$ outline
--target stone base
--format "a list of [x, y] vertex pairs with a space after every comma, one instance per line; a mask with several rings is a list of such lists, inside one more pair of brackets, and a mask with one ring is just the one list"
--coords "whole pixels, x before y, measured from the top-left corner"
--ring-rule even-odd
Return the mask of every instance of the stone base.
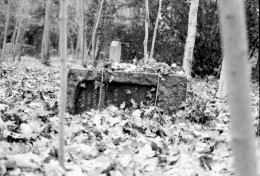
[[[165, 114], [173, 114], [186, 99], [187, 80], [185, 76], [173, 75], [161, 76], [158, 74], [138, 72], [133, 72], [114, 71], [112, 72], [104, 69], [103, 72], [84, 69], [70, 69], [68, 76], [67, 103], [68, 112], [72, 114], [78, 114], [91, 109], [103, 108], [112, 104], [118, 107], [124, 102], [126, 107], [139, 106], [142, 104], [147, 105], [155, 105], [155, 100], [157, 106], [164, 110]], [[157, 95], [157, 102], [156, 99], [156, 93]]]

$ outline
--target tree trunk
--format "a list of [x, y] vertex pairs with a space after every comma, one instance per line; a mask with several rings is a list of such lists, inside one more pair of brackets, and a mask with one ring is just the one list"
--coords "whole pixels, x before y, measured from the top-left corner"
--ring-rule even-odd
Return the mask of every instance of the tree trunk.
[[196, 34], [197, 16], [198, 7], [199, 3], [199, 0], [191, 0], [190, 8], [189, 13], [188, 30], [186, 42], [184, 55], [183, 64], [183, 68], [185, 71], [188, 77], [192, 76], [191, 75], [191, 64], [193, 60], [193, 54], [195, 42]]
[[77, 45], [76, 56], [78, 60], [83, 60], [84, 50], [84, 20], [84, 1], [82, 0], [77, 0], [76, 2], [78, 25], [78, 36]]
[[228, 100], [230, 109], [231, 117], [232, 144], [235, 166], [235, 176], [257, 176], [257, 164], [255, 148], [255, 138], [253, 120], [251, 115], [250, 96], [250, 80], [248, 66], [248, 46], [247, 31], [246, 27], [244, 1], [240, 0], [233, 1], [219, 0], [220, 20], [224, 55], [226, 62], [227, 85], [228, 95]]
[[[254, 80], [255, 79], [259, 79], [259, 54], [258, 52], [258, 57], [256, 67], [253, 73]], [[259, 121], [260, 121], [260, 120], [259, 119]]]
[[95, 55], [96, 51], [95, 53], [96, 43], [96, 35], [99, 25], [102, 13], [103, 6], [104, 2], [104, 0], [101, 0], [99, 7], [99, 9], [97, 17], [96, 23], [93, 30], [92, 37], [92, 59], [91, 63], [93, 64], [96, 58]]
[[43, 34], [42, 47], [41, 55], [42, 63], [46, 65], [50, 65], [50, 53], [49, 49], [50, 33], [50, 23], [51, 7], [52, 2], [51, 0], [47, 0], [46, 2], [45, 11], [45, 21]]
[[100, 37], [102, 36], [98, 35], [96, 39], [96, 43], [95, 52], [95, 56], [96, 60], [99, 54], [100, 46]]
[[144, 63], [147, 63], [149, 55], [148, 57], [148, 46], [147, 48], [148, 43], [149, 27], [149, 1], [147, 0], [145, 0], [145, 10], [146, 8], [145, 13], [145, 33], [144, 44], [143, 42], [144, 46]]
[[11, 43], [14, 44], [15, 44], [15, 42], [17, 34], [19, 23], [17, 22], [15, 26], [15, 28], [13, 32], [12, 38], [11, 39]]
[[[89, 61], [90, 60], [91, 60], [89, 53], [91, 42], [89, 42], [89, 46], [88, 47], [87, 36], [87, 25], [85, 24], [85, 20], [86, 20], [84, 17], [84, 49], [83, 47], [84, 51], [83, 56], [82, 65], [85, 67], [90, 64]], [[86, 7], [85, 5], [84, 10], [89, 11], [88, 7], [89, 7], [88, 3], [90, 2], [87, 2]]]
[[70, 53], [68, 53], [72, 55], [72, 58], [76, 59], [75, 58], [75, 52], [73, 39], [71, 35], [69, 34], [68, 33], [68, 37], [70, 45]]
[[152, 44], [150, 56], [150, 61], [153, 57], [154, 49], [156, 37], [157, 30], [160, 17], [161, 17], [161, 10], [162, 4], [162, 0], [159, 0], [159, 6], [158, 13], [155, 26], [154, 31]]
[[15, 59], [18, 54], [18, 58], [20, 54], [18, 53], [20, 52], [19, 45], [20, 40], [21, 36], [22, 25], [21, 24], [21, 18], [19, 18], [17, 24], [17, 26], [13, 34], [11, 43], [13, 43], [13, 47], [11, 49], [10, 47], [10, 51], [11, 59], [12, 57], [14, 61]]
[[226, 80], [227, 80], [226, 68], [227, 70], [226, 65], [226, 61], [224, 60], [227, 60], [223, 57], [222, 63], [221, 74], [220, 72], [219, 86], [217, 94], [217, 98], [218, 97], [222, 99], [227, 96], [227, 84]]
[[58, 156], [60, 165], [64, 168], [65, 168], [64, 159], [65, 155], [64, 146], [65, 139], [64, 134], [64, 122], [66, 107], [67, 79], [66, 63], [67, 53], [67, 0], [60, 0], [60, 47], [61, 67], [60, 73], [61, 77], [60, 97], [59, 110], [59, 149]]
[[23, 43], [24, 35], [24, 30], [22, 27], [20, 30], [19, 40], [17, 46], [16, 44], [17, 49], [18, 61], [21, 61], [21, 56], [23, 52], [22, 43]]
[[17, 31], [17, 35], [15, 39], [15, 43], [14, 41], [16, 47], [20, 41], [22, 30], [21, 20], [20, 22], [19, 20], [18, 30]]
[[1, 61], [5, 56], [4, 57], [5, 53], [6, 55], [5, 50], [7, 39], [7, 35], [10, 21], [10, 17], [11, 9], [10, 0], [8, 0], [7, 14], [6, 17], [5, 26], [4, 35], [2, 48], [1, 55]]
[[84, 10], [85, 12], [84, 4], [84, 0], [79, 1], [81, 2], [81, 13], [80, 11], [81, 15], [81, 30], [80, 28], [81, 35], [82, 39], [81, 37], [80, 48], [81, 48], [80, 53], [80, 57], [81, 63], [84, 58], [84, 24], [85, 26], [84, 18], [85, 20], [84, 15]]
[[87, 66], [87, 62], [89, 59], [88, 51], [89, 51], [87, 40], [87, 31], [88, 30], [84, 29], [84, 54], [82, 62], [82, 64], [85, 68]]
[[15, 47], [13, 48], [15, 48], [14, 52], [16, 52], [12, 54], [14, 54], [13, 57], [16, 58], [14, 57], [18, 56], [18, 61], [21, 61], [21, 57], [22, 51], [21, 45], [23, 38], [24, 31], [23, 30], [22, 22], [21, 22], [22, 20], [20, 19], [19, 25], [18, 27], [17, 34], [15, 42]]

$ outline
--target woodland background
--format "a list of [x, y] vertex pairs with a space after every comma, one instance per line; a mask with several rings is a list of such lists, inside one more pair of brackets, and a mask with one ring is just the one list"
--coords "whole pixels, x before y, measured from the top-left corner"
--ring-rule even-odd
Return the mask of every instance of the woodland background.
[[[50, 4], [49, 11], [46, 10], [47, 6], [47, 0], [9, 0], [10, 7], [8, 9], [8, 0], [0, 0], [0, 46], [3, 46], [4, 32], [6, 17], [9, 10], [10, 20], [7, 32], [7, 44], [13, 41], [13, 45], [23, 45], [22, 55], [28, 55], [40, 57], [42, 48], [42, 42], [46, 12], [49, 12], [50, 37], [49, 44], [50, 46], [49, 55], [57, 55], [59, 42], [59, 0], [54, 0], [48, 1]], [[104, 52], [106, 57], [108, 57], [110, 43], [114, 40], [119, 40], [122, 44], [122, 55], [121, 60], [124, 62], [132, 62], [133, 58], [143, 59], [143, 40], [145, 33], [145, 4], [139, 0], [133, 0], [129, 1], [123, 0], [106, 0], [103, 6], [101, 19], [97, 33], [100, 38], [100, 52]], [[192, 65], [192, 76], [199, 76], [203, 77], [209, 75], [219, 76], [221, 66], [222, 58], [217, 2], [212, 0], [201, 0], [199, 3], [197, 29], [196, 39], [194, 51], [194, 61]], [[157, 32], [157, 37], [155, 45], [154, 59], [170, 64], [175, 63], [181, 66], [182, 62], [188, 27], [189, 9], [189, 2], [181, 0], [164, 0], [162, 4], [161, 16]], [[79, 13], [83, 8], [75, 0], [70, 0], [68, 5], [68, 43], [69, 53], [76, 58], [78, 51], [80, 38], [84, 38], [84, 51], [91, 42], [91, 37], [97, 15], [99, 0], [82, 1], [84, 4], [84, 36], [79, 36], [80, 25], [79, 18]], [[258, 52], [259, 46], [259, 1], [255, 0], [245, 0], [250, 53], [250, 57], [254, 56]], [[149, 1], [149, 33], [148, 48], [151, 47], [153, 32], [157, 15], [158, 1]], [[257, 71], [253, 74], [258, 77], [260, 71]]]

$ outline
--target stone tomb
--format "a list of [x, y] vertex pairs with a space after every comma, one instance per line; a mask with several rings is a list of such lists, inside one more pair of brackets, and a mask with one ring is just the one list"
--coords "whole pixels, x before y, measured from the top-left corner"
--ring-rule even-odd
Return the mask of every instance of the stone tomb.
[[156, 106], [162, 108], [166, 114], [171, 114], [178, 109], [181, 103], [186, 100], [187, 80], [185, 76], [172, 75], [162, 76], [162, 77], [157, 74], [151, 73], [131, 73], [120, 71], [109, 72], [105, 70], [101, 71], [96, 71], [84, 69], [70, 69], [68, 76], [67, 103], [68, 112], [72, 114], [78, 114], [91, 109], [101, 109], [110, 105], [114, 105], [118, 107], [125, 101], [125, 107], [140, 106], [141, 104], [148, 105], [155, 105], [156, 100]]

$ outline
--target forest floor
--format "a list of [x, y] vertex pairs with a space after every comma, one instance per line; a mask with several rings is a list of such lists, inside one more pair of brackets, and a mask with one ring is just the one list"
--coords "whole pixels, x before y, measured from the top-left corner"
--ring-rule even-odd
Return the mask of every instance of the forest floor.
[[[183, 108], [171, 116], [167, 116], [159, 109], [155, 107], [131, 108], [119, 108], [111, 106], [100, 112], [93, 110], [80, 115], [73, 116], [67, 113], [65, 119], [66, 171], [59, 166], [57, 157], [58, 139], [58, 103], [60, 86], [59, 63], [56, 58], [50, 67], [46, 67], [34, 58], [23, 57], [21, 63], [7, 62], [2, 63], [2, 70], [0, 77], [0, 129], [0, 175], [24, 175], [28, 176], [39, 175], [57, 176], [66, 173], [67, 176], [95, 175], [110, 176], [189, 176], [226, 176], [233, 175], [233, 163], [231, 145], [230, 116], [226, 100], [221, 100], [216, 97], [218, 83], [216, 79], [194, 79], [189, 82], [187, 101]], [[253, 83], [251, 95], [252, 115], [255, 121], [255, 130], [259, 132], [258, 126], [259, 110], [259, 83]], [[258, 164], [258, 175], [260, 176], [260, 139], [259, 134], [256, 141]], [[71, 61], [67, 67], [74, 66]]]

